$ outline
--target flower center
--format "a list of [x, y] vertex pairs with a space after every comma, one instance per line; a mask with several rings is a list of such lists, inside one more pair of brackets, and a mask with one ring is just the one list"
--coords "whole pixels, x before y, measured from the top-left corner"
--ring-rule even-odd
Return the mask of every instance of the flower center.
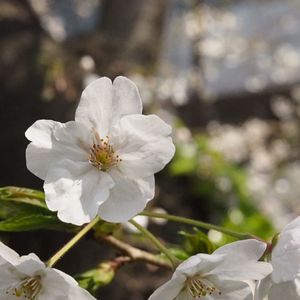
[[221, 296], [221, 292], [213, 283], [206, 279], [201, 277], [200, 275], [197, 275], [187, 279], [187, 288], [189, 292], [193, 298], [199, 298], [204, 297], [207, 295], [213, 295], [211, 294], [216, 293]]
[[117, 165], [118, 162], [122, 161], [119, 157], [119, 156], [115, 154], [113, 147], [112, 147], [109, 142], [109, 138], [107, 135], [104, 139], [100, 137], [98, 133], [94, 132], [93, 144], [89, 151], [89, 161], [91, 165], [102, 171], [107, 171], [113, 166]]
[[41, 289], [41, 277], [39, 276], [36, 276], [32, 277], [26, 278], [20, 282], [16, 285], [9, 287], [6, 291], [6, 295], [9, 295], [14, 297], [14, 299], [25, 300], [37, 300], [38, 294], [40, 293]]

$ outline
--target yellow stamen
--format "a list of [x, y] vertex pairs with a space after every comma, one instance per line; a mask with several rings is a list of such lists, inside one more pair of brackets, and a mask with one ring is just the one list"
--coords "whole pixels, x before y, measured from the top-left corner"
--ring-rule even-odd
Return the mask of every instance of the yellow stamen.
[[20, 299], [37, 300], [37, 298], [41, 290], [41, 276], [36, 276], [32, 277], [29, 277], [24, 279], [16, 285], [9, 287], [6, 291], [6, 295], [14, 296], [15, 299]]
[[221, 295], [221, 291], [211, 282], [207, 279], [204, 278], [199, 275], [196, 275], [192, 277], [187, 279], [187, 289], [193, 298], [199, 298], [204, 297], [207, 295], [211, 295], [214, 293], [218, 293], [216, 294]]
[[89, 157], [88, 159], [91, 165], [102, 171], [108, 171], [111, 167], [115, 166], [118, 162], [123, 161], [118, 157], [120, 156], [116, 155], [114, 150], [112, 146], [109, 142], [109, 138], [107, 135], [104, 140], [104, 138], [100, 138], [99, 134], [95, 131], [94, 133], [93, 144], [89, 152]]

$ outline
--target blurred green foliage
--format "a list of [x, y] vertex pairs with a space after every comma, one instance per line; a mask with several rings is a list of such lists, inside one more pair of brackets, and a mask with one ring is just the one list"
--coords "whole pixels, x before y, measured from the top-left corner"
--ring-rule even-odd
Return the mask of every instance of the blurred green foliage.
[[102, 262], [97, 268], [89, 270], [76, 276], [75, 277], [81, 287], [88, 290], [89, 291], [94, 295], [95, 295], [98, 289], [111, 283], [115, 276], [115, 272], [116, 270], [113, 263], [108, 261], [106, 262]]
[[210, 254], [214, 251], [216, 247], [213, 244], [209, 239], [207, 235], [197, 228], [193, 228], [193, 232], [180, 231], [179, 234], [183, 236], [184, 238], [183, 247], [188, 255], [188, 257], [199, 253], [206, 253]]
[[10, 186], [12, 187], [6, 187], [0, 188], [0, 231], [16, 232], [41, 229], [58, 230], [71, 230], [75, 228], [74, 226], [61, 222], [53, 212], [49, 211], [44, 201], [44, 194], [39, 191], [30, 189]]
[[[225, 160], [224, 156], [210, 147], [206, 136], [198, 134], [191, 141], [184, 143], [178, 143], [176, 146], [176, 154], [170, 166], [171, 175], [189, 182], [189, 188], [185, 195], [195, 201], [205, 201], [202, 206], [211, 211], [212, 215], [217, 216], [217, 220], [220, 225], [239, 232], [245, 232], [253, 234], [265, 239], [270, 239], [274, 234], [274, 229], [270, 221], [257, 209], [249, 192], [247, 185], [247, 175], [241, 167]], [[233, 238], [224, 235], [216, 242], [218, 246], [230, 242]]]

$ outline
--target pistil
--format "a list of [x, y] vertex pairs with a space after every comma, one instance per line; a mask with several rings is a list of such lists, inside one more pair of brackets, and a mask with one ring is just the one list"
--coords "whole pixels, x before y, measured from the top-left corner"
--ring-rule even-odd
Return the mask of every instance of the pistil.
[[102, 171], [108, 171], [111, 167], [116, 166], [118, 162], [122, 161], [119, 157], [119, 155], [116, 155], [114, 150], [112, 146], [109, 141], [109, 137], [107, 136], [104, 138], [100, 138], [99, 134], [96, 132], [94, 132], [93, 144], [89, 152], [89, 161], [91, 165]]

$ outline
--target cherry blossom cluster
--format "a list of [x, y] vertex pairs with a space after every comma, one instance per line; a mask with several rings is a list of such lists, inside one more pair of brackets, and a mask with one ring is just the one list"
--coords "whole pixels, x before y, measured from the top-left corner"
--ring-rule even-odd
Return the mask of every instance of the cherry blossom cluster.
[[[269, 253], [266, 248], [268, 244], [255, 240], [247, 240], [235, 242], [221, 247], [210, 255], [204, 254], [198, 254], [189, 258], [177, 267], [171, 280], [166, 283], [159, 288], [150, 296], [149, 300], [210, 300], [214, 299], [223, 300], [237, 300], [241, 299], [250, 300], [295, 300], [300, 299], [300, 218], [299, 216], [283, 229]], [[270, 262], [258, 261], [267, 253], [265, 260]]]
[[[56, 212], [59, 219], [64, 222], [79, 225], [90, 222], [97, 216], [106, 221], [116, 223], [126, 222], [144, 210], [145, 206], [155, 196], [154, 174], [164, 168], [174, 155], [175, 149], [171, 136], [172, 128], [156, 115], [143, 115], [141, 98], [135, 84], [125, 77], [118, 77], [112, 82], [109, 78], [103, 77], [91, 83], [84, 91], [75, 115], [75, 120], [63, 124], [50, 120], [38, 120], [24, 133], [31, 142], [26, 149], [27, 168], [44, 181], [45, 200], [48, 208]], [[171, 279], [159, 288], [150, 296], [149, 300], [243, 300], [293, 300], [300, 299], [300, 216], [286, 226], [271, 244], [255, 239], [242, 240], [228, 244], [218, 249], [211, 254], [200, 253], [189, 258], [178, 265]], [[21, 256], [0, 242], [0, 300], [59, 300], [66, 299], [75, 300], [96, 299], [86, 291], [78, 286], [77, 282], [70, 276], [45, 264], [34, 254]]]

